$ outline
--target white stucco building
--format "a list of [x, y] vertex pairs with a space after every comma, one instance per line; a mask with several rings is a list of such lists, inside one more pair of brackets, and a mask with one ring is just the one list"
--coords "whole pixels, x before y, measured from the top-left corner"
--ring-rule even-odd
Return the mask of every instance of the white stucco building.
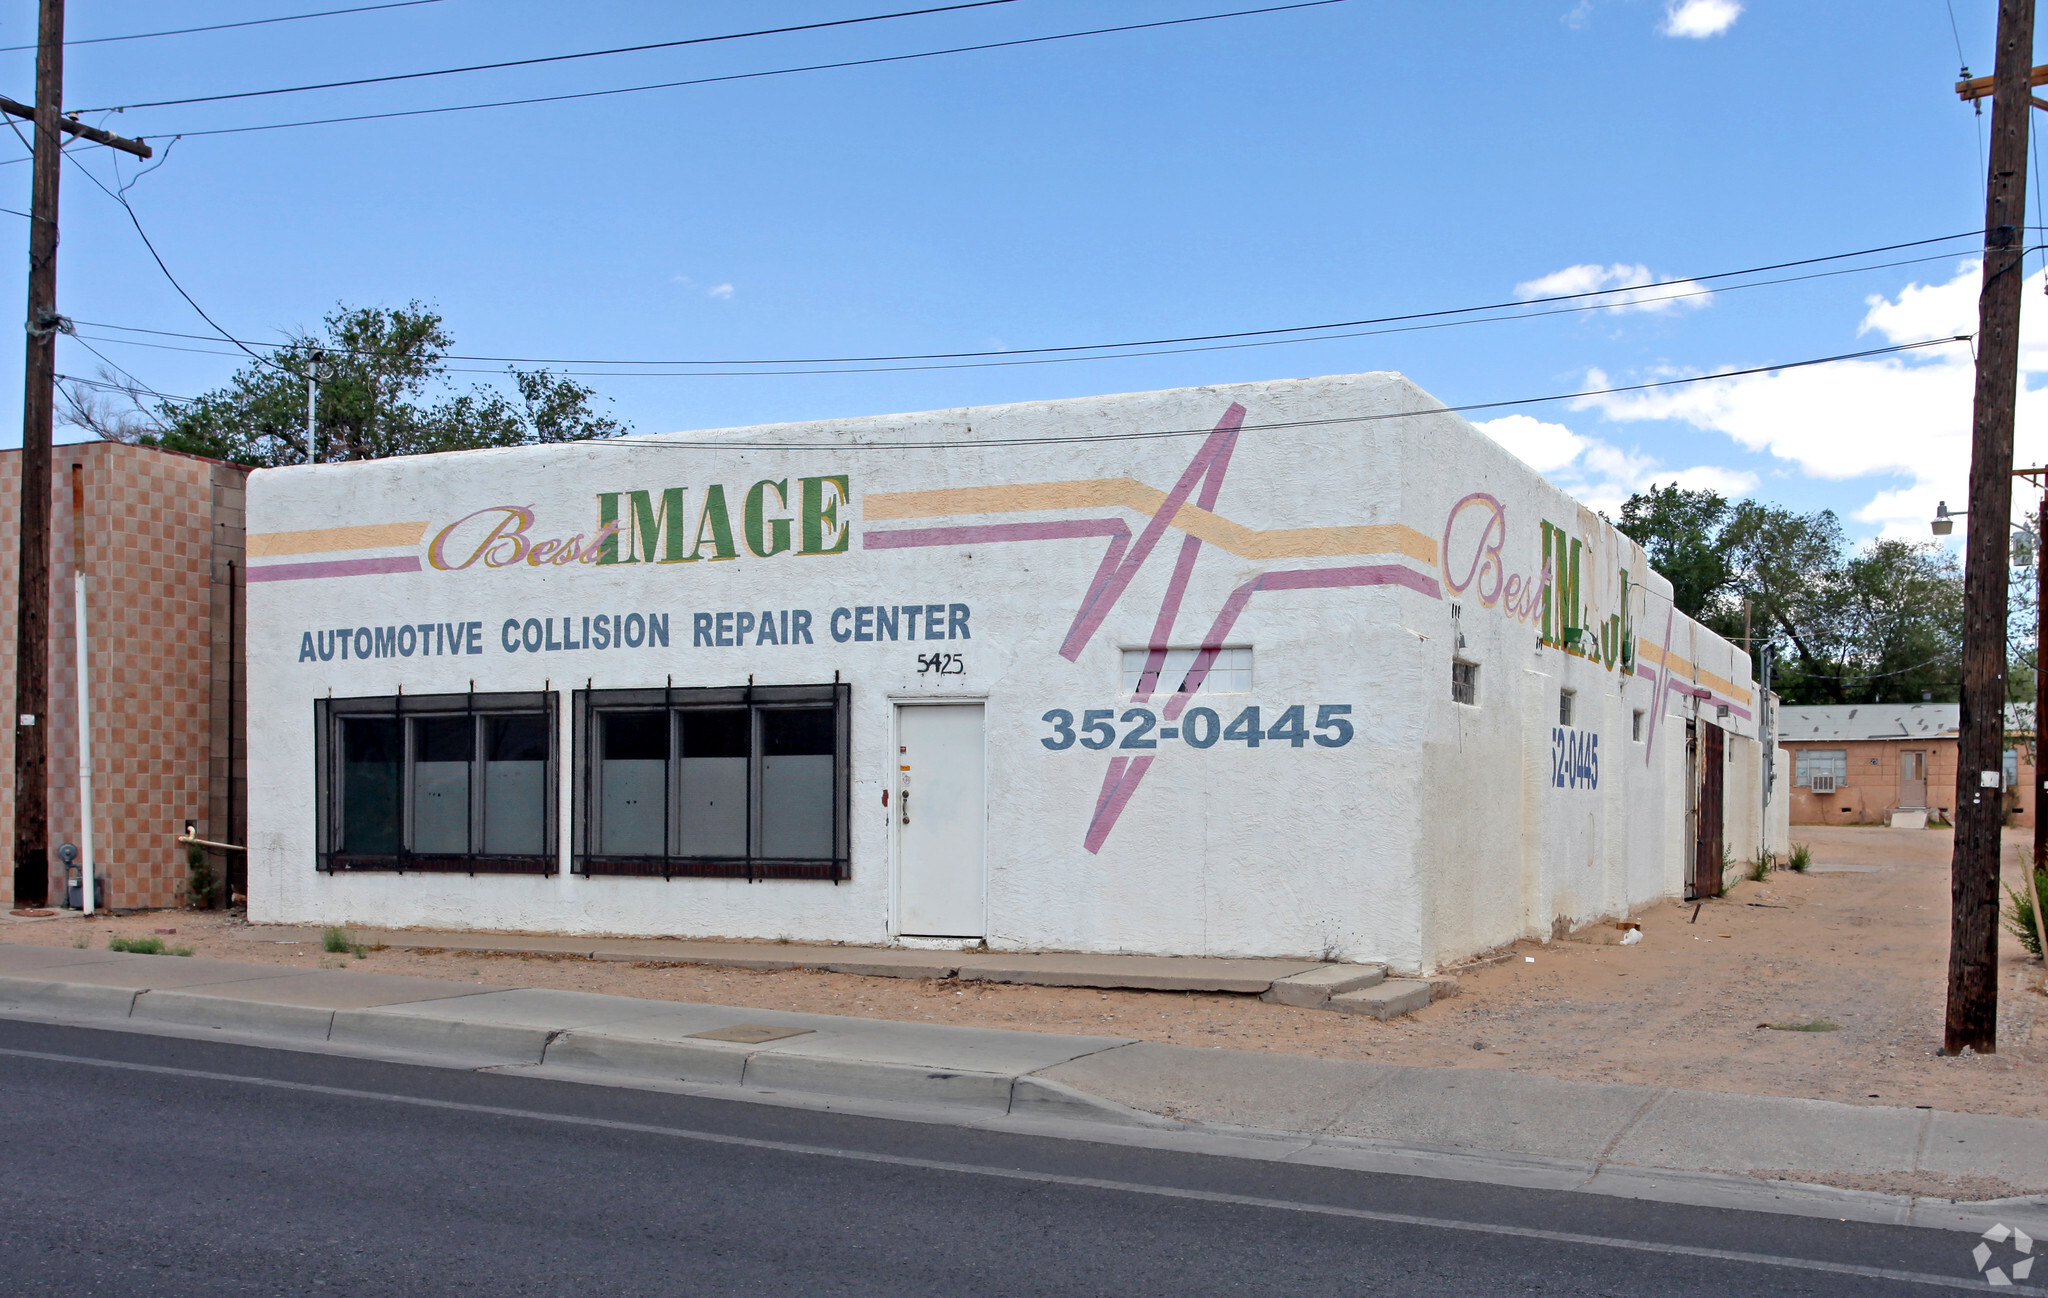
[[1702, 864], [1751, 857], [1764, 837], [1755, 695], [1744, 654], [1681, 615], [1635, 545], [1399, 375], [1372, 374], [256, 472], [249, 483], [250, 913], [254, 920], [886, 943], [985, 939], [991, 948], [1325, 957], [1425, 970], [1684, 892]]

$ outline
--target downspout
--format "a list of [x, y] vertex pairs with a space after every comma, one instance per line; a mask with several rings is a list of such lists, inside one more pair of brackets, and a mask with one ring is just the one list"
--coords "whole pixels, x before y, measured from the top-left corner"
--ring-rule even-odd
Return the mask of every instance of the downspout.
[[95, 870], [91, 754], [92, 739], [89, 682], [89, 646], [87, 628], [87, 584], [84, 569], [84, 501], [83, 464], [72, 464], [72, 501], [71, 524], [74, 573], [75, 660], [78, 721], [78, 767], [81, 825], [80, 834], [82, 870], [81, 893], [82, 913], [89, 918], [95, 911]]

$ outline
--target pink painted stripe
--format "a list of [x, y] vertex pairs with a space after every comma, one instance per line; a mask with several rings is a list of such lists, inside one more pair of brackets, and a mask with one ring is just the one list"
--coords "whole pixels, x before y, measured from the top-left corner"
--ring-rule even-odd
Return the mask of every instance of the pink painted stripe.
[[870, 530], [863, 534], [863, 546], [868, 549], [911, 548], [1109, 536], [1129, 536], [1129, 526], [1119, 518], [1092, 519], [932, 528]]
[[1246, 413], [1245, 407], [1233, 401], [1214, 430], [1114, 572], [1087, 593], [1059, 653], [1070, 660], [1077, 660], [1082, 648], [1109, 613], [1203, 476], [1209, 472], [1218, 456], [1227, 454]]
[[417, 556], [293, 563], [252, 566], [246, 570], [246, 580], [250, 582], [286, 581], [421, 571], [421, 565]]
[[1326, 569], [1292, 570], [1268, 573], [1258, 580], [1259, 590], [1293, 590], [1390, 585], [1403, 586], [1433, 598], [1443, 598], [1438, 581], [1401, 566], [1388, 564]]
[[1128, 765], [1120, 769], [1114, 759], [1106, 776], [1097, 812], [1089, 828], [1084, 844], [1091, 855], [1098, 852], [1154, 760], [1150, 755], [1130, 760]]

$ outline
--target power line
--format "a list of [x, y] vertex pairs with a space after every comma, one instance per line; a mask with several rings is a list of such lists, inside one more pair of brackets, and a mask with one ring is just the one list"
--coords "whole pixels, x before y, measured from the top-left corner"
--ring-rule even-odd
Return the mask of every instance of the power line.
[[211, 317], [183, 287], [158, 253], [135, 212], [123, 193], [110, 189], [87, 167], [71, 158], [79, 172], [123, 209], [148, 252], [164, 277], [193, 310], [224, 339], [232, 343], [244, 353], [261, 364], [281, 370], [286, 369], [270, 358], [258, 353], [232, 336]]
[[358, 114], [295, 121], [178, 132], [189, 137], [214, 136], [327, 125], [386, 120], [505, 107], [546, 104], [814, 72], [872, 66], [1137, 31], [1319, 7], [1349, 2], [1345, 0], [1301, 0], [1297, 2], [1236, 11], [1022, 38], [906, 54], [841, 61], [591, 91], [491, 101], [441, 107]]
[[1016, 3], [1018, 0], [968, 0], [944, 6], [701, 37], [429, 70], [159, 101], [151, 101], [79, 111], [98, 112], [210, 103], [361, 86], [556, 63], [776, 35], [819, 30]]
[[[1361, 424], [1446, 413], [1462, 413], [1640, 392], [1817, 366], [1969, 341], [1974, 335], [1953, 336], [1758, 367], [1561, 394], [1454, 405], [1440, 405], [1427, 409], [1241, 425], [1243, 431], [1272, 430], [1348, 424]], [[646, 448], [705, 450], [729, 450], [737, 446], [755, 449], [792, 450], [884, 450], [1022, 446], [1079, 443], [1108, 443], [1212, 435], [1214, 426], [1108, 433], [944, 440], [838, 441], [812, 443], [771, 441], [738, 443], [729, 439], [694, 440], [664, 436], [607, 440], [605, 444]]]
[[[64, 44], [69, 47], [191, 34], [267, 25], [334, 16], [394, 9], [442, 2], [442, 0], [396, 0], [392, 2], [315, 12], [178, 29], [95, 38], [67, 40]], [[17, 52], [33, 50], [38, 46], [32, 44], [12, 47], [0, 47], [0, 52]]]
[[[1045, 355], [1021, 359], [795, 369], [691, 370], [624, 369], [585, 370], [565, 369], [553, 371], [564, 377], [653, 378], [765, 377], [916, 372], [1056, 365], [1296, 345], [1479, 325], [1615, 309], [1598, 303], [1500, 315], [1461, 318], [1372, 329], [1237, 342], [1108, 352], [1090, 355]], [[1894, 267], [1946, 258], [1937, 256], [1727, 286], [1720, 290], [1700, 289], [1643, 300], [1656, 303]], [[553, 360], [526, 358], [481, 358], [449, 354], [443, 360], [494, 360], [504, 364], [576, 365], [580, 364], [635, 365], [693, 362], [640, 362]], [[214, 356], [237, 355], [217, 348], [186, 347], [93, 335], [93, 340], [128, 346]], [[473, 374], [498, 373], [496, 369], [448, 365], [449, 373]], [[200, 341], [210, 341], [203, 335], [178, 335]]]
[[[55, 376], [58, 380], [100, 390], [127, 394], [129, 390], [121, 385], [107, 382], [103, 380], [91, 379], [59, 373]], [[175, 396], [161, 393], [138, 384], [141, 389], [164, 400], [180, 404], [197, 404], [198, 398]]]
[[[1093, 360], [1323, 341], [1502, 320], [1513, 320], [1669, 301], [1705, 295], [1711, 291], [1695, 288], [1658, 296], [1470, 319], [1456, 319], [1518, 307], [1532, 307], [1642, 292], [1638, 289], [1608, 289], [1322, 324], [1109, 343], [991, 351], [749, 360], [683, 360], [627, 361], [609, 359], [446, 354], [446, 360], [510, 364], [639, 366], [780, 365], [847, 365], [868, 362], [968, 361], [972, 364], [907, 366], [901, 369], [1006, 367], [1066, 360]], [[1666, 286], [1679, 287], [1855, 258], [1979, 236], [1973, 232], [1665, 281]], [[1949, 254], [1936, 255], [1723, 287], [1719, 293], [1946, 259]], [[210, 336], [81, 320], [87, 327], [210, 342]], [[806, 369], [785, 371], [745, 370], [738, 374], [787, 375], [811, 373], [894, 372], [885, 370]], [[1407, 328], [1375, 329], [1357, 333], [1333, 333], [1328, 331], [1371, 325], [1403, 325]], [[1135, 349], [1212, 343], [1224, 346], [1184, 346], [1171, 351], [1140, 351]], [[278, 346], [287, 345], [231, 339], [238, 346]], [[683, 376], [726, 377], [734, 375], [687, 371]], [[125, 345], [163, 347], [120, 339], [100, 339]], [[634, 371], [602, 371], [590, 376], [634, 375]], [[1082, 352], [1110, 352], [1102, 356], [1073, 355]], [[1311, 334], [1307, 337], [1276, 337], [1291, 334]]]

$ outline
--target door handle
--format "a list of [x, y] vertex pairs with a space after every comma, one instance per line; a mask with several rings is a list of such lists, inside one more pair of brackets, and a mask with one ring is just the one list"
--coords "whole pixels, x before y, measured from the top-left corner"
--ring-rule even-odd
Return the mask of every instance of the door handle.
[[910, 824], [910, 791], [906, 783], [899, 795], [899, 810], [902, 824]]

